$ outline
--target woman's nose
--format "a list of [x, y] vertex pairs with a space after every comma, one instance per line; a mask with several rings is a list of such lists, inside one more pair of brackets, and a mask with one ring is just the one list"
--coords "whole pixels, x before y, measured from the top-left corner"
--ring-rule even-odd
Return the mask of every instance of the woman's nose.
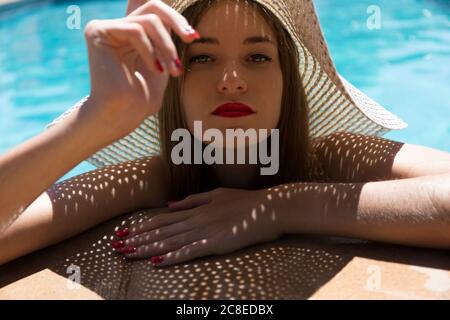
[[219, 92], [224, 93], [241, 93], [246, 92], [247, 88], [247, 83], [240, 75], [235, 67], [232, 67], [225, 69], [218, 83], [218, 88]]

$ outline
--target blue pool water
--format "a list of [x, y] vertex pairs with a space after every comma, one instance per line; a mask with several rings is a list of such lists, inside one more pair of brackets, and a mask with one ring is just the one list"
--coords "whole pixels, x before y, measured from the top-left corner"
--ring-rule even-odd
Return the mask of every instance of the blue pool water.
[[[339, 0], [315, 0], [323, 29], [338, 70], [347, 79], [409, 124], [407, 129], [389, 133], [385, 137], [405, 142], [424, 145], [450, 152], [450, 7], [449, 0], [359, 0], [355, 1]], [[89, 92], [89, 78], [87, 57], [83, 34], [83, 28], [90, 19], [115, 18], [122, 16], [126, 6], [126, 0], [114, 1], [72, 1], [44, 2], [0, 12], [0, 154], [43, 131], [45, 126], [74, 103]], [[81, 29], [70, 29], [66, 28], [67, 7], [75, 4], [81, 8]], [[381, 15], [381, 29], [369, 30], [365, 24], [370, 15], [366, 10], [371, 4], [379, 7]], [[95, 168], [84, 161], [61, 178], [62, 180]]]

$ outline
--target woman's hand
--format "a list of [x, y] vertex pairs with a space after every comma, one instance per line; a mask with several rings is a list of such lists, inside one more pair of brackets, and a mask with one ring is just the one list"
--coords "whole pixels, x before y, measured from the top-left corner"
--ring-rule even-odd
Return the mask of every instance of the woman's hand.
[[159, 266], [166, 266], [176, 264], [204, 256], [226, 254], [254, 244], [271, 241], [276, 239], [284, 234], [277, 211], [267, 203], [264, 190], [251, 191], [238, 189], [219, 188], [212, 191], [189, 196], [183, 200], [168, 205], [172, 212], [158, 215], [140, 224], [131, 226], [116, 233], [121, 239], [112, 244], [116, 250], [131, 259], [151, 258], [152, 263]]
[[[90, 97], [94, 110], [93, 114], [105, 124], [105, 128], [111, 129], [120, 138], [130, 133], [146, 118], [158, 112], [161, 108], [164, 94], [168, 82], [169, 74], [175, 77], [182, 73], [182, 69], [176, 49], [171, 37], [171, 30], [185, 42], [189, 43], [198, 37], [185, 18], [175, 10], [160, 0], [152, 0], [138, 7], [123, 18], [110, 20], [94, 20], [88, 23], [85, 29], [85, 33], [89, 54], [91, 81], [91, 90]], [[163, 73], [157, 64], [164, 69]], [[129, 7], [137, 7], [131, 3]]]

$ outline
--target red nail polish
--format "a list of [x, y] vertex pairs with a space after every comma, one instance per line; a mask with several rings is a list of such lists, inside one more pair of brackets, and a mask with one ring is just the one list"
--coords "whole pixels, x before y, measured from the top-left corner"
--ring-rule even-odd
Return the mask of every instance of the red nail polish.
[[125, 247], [121, 249], [120, 252], [123, 253], [133, 253], [137, 251], [137, 248], [135, 247]]
[[163, 73], [164, 71], [164, 70], [160, 62], [158, 61], [160, 60], [156, 60], [156, 66], [160, 73]]
[[111, 244], [114, 249], [116, 249], [124, 247], [125, 243], [123, 242], [125, 241], [120, 240], [112, 242], [112, 244]]
[[117, 236], [122, 238], [123, 237], [127, 236], [129, 234], [129, 230], [130, 229], [126, 228], [125, 229], [117, 231], [116, 234]]
[[200, 37], [200, 35], [197, 31], [193, 30], [189, 32], [189, 36], [193, 37], [195, 39], [199, 39]]
[[191, 26], [186, 27], [186, 31], [189, 35], [190, 36], [194, 37], [194, 39], [198, 39], [200, 38], [200, 34]]
[[154, 256], [153, 258], [152, 256], [150, 260], [152, 264], [158, 264], [163, 262], [164, 258], [161, 256]]
[[193, 34], [194, 39], [200, 39], [201, 36], [200, 35], [196, 30]]
[[178, 59], [180, 58], [178, 58], [174, 60], [174, 62], [177, 68], [181, 71], [183, 71], [183, 67], [180, 60]]

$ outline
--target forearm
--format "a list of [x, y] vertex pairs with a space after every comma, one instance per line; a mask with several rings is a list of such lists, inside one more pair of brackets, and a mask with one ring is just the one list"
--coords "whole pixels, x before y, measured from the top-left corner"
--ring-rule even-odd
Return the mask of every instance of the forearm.
[[88, 113], [89, 100], [84, 110], [77, 109], [55, 127], [50, 128], [8, 152], [0, 157], [0, 232], [4, 231], [40, 194], [46, 190], [59, 178], [75, 166], [107, 143], [105, 132], [99, 129]]
[[443, 248], [450, 248], [450, 174], [442, 174], [408, 179], [381, 181], [365, 183], [302, 183], [286, 184], [268, 190], [275, 202], [275, 207], [279, 209], [280, 218], [284, 229], [287, 233], [310, 233], [348, 237], [407, 245]]

